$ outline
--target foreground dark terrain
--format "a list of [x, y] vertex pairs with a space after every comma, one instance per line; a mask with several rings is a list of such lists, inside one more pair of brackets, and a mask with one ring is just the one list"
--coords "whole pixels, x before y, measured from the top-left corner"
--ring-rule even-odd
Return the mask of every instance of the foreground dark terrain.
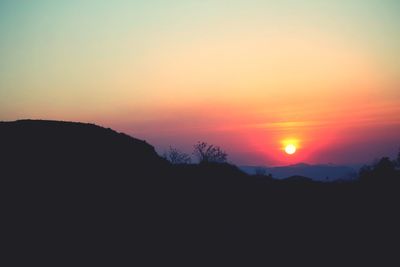
[[[366, 261], [376, 266], [385, 266], [399, 255], [400, 209], [400, 173], [395, 161], [383, 158], [373, 166], [363, 169], [357, 181], [324, 183], [314, 182], [304, 177], [294, 177], [284, 180], [275, 180], [267, 176], [246, 175], [233, 165], [217, 163], [173, 165], [157, 155], [153, 147], [145, 142], [114, 131], [89, 124], [28, 120], [13, 122], [0, 122], [0, 152], [3, 222], [3, 239], [8, 251], [16, 252], [15, 260], [26, 259], [54, 259], [63, 262], [82, 255], [89, 259], [109, 260], [114, 264], [124, 256], [136, 261], [144, 258], [149, 266], [156, 261], [167, 263], [171, 258], [188, 259], [190, 263], [199, 263], [211, 254], [225, 261], [236, 259], [244, 251], [260, 256], [266, 261], [278, 260], [282, 264], [289, 262], [298, 263], [305, 259], [321, 261], [320, 267], [332, 262], [338, 266], [356, 265]], [[255, 257], [249, 257], [244, 260], [248, 263]]]

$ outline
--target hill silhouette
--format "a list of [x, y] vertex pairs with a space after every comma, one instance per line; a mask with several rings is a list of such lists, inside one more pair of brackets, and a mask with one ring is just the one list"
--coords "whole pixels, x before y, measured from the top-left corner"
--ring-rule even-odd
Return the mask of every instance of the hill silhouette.
[[[212, 251], [235, 258], [233, 251], [245, 251], [260, 252], [270, 260], [275, 256], [284, 264], [283, 255], [291, 255], [286, 261], [297, 264], [303, 256], [312, 260], [321, 257], [337, 263], [346, 255], [358, 261], [378, 255], [379, 264], [384, 265], [384, 260], [391, 260], [395, 249], [391, 244], [398, 240], [400, 220], [398, 214], [400, 176], [396, 164], [388, 159], [383, 159], [373, 166], [364, 168], [358, 180], [345, 182], [320, 183], [299, 175], [278, 181], [264, 175], [247, 175], [235, 166], [227, 163], [171, 164], [156, 154], [153, 147], [145, 142], [115, 131], [90, 124], [66, 122], [25, 120], [13, 122], [0, 122], [0, 153], [4, 228], [11, 237], [5, 239], [9, 248], [16, 247], [35, 256], [63, 258], [84, 252], [87, 257], [101, 257], [112, 254], [110, 263], [115, 264], [118, 253], [144, 256], [149, 264], [175, 255], [179, 258], [190, 256], [193, 262], [207, 251]], [[105, 255], [99, 255], [99, 251], [106, 251]]]
[[241, 166], [241, 169], [247, 173], [252, 174], [256, 173], [256, 171], [261, 169], [264, 172], [270, 174], [275, 178], [279, 179], [283, 179], [294, 175], [298, 175], [305, 176], [317, 181], [349, 180], [357, 178], [357, 172], [352, 168], [347, 166], [343, 166], [330, 164], [323, 164], [313, 165], [302, 163], [297, 164], [284, 166], [273, 167], [253, 166]]
[[[91, 124], [65, 122], [24, 120], [12, 122], [0, 122], [0, 144], [2, 151], [1, 161], [7, 166], [12, 168], [14, 174], [26, 172], [31, 174], [38, 170], [42, 176], [50, 175], [57, 176], [69, 176], [75, 173], [89, 173], [100, 171], [102, 175], [106, 172], [111, 175], [125, 172], [127, 168], [134, 168], [136, 172], [147, 168], [146, 173], [158, 166], [166, 163], [159, 157], [152, 146], [145, 142], [117, 132]], [[20, 169], [20, 162], [25, 167]]]

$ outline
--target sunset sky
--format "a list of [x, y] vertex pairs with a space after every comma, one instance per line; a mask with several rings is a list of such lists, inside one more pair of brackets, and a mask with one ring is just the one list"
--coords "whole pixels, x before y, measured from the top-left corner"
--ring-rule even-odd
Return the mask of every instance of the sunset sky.
[[[299, 162], [344, 164], [367, 163], [381, 156], [395, 156], [400, 146], [400, 0], [282, 0], [278, 1], [258, 0], [153, 0], [131, 1], [71, 0], [67, 1], [43, 0], [30, 1], [0, 0], [0, 121], [31, 118], [91, 122], [118, 130], [149, 142], [161, 153], [171, 145], [190, 154], [194, 143], [201, 140], [219, 145], [228, 152], [230, 161], [239, 164], [287, 165]], [[288, 141], [296, 143], [297, 151], [292, 155], [285, 154], [283, 147]]]

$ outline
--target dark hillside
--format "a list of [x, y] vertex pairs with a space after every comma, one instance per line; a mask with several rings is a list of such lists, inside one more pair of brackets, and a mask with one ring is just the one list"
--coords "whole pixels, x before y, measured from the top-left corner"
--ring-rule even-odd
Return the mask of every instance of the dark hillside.
[[211, 251], [220, 256], [229, 255], [226, 259], [233, 260], [242, 252], [249, 250], [263, 256], [264, 261], [270, 261], [276, 256], [282, 263], [289, 262], [295, 267], [302, 258], [317, 259], [319, 255], [340, 267], [343, 257], [352, 256], [352, 264], [375, 257], [382, 267], [398, 247], [393, 245], [399, 240], [400, 173], [395, 164], [386, 157], [372, 167], [364, 168], [359, 180], [328, 183], [316, 182], [300, 175], [281, 180], [274, 180], [270, 176], [260, 175], [248, 176], [233, 165], [225, 163], [184, 164], [172, 165], [157, 155], [153, 147], [145, 142], [111, 130], [90, 124], [48, 121], [26, 121], [0, 122], [0, 174], [2, 194], [3, 228], [10, 238], [3, 238], [9, 248], [19, 248], [26, 255], [47, 257], [54, 256], [58, 259], [70, 259], [73, 255], [84, 254], [90, 258], [103, 259], [110, 257], [109, 265], [115, 265], [118, 255], [130, 256], [134, 263], [138, 257], [144, 257], [149, 265], [155, 262], [169, 262], [165, 257], [189, 258], [187, 265], [194, 265]]
[[20, 175], [31, 176], [37, 173], [43, 176], [54, 176], [54, 178], [66, 177], [73, 178], [77, 175], [82, 176], [109, 175], [124, 174], [128, 169], [135, 174], [149, 172], [166, 163], [156, 153], [153, 147], [145, 142], [117, 132], [91, 124], [51, 121], [22, 120], [13, 122], [0, 122], [0, 143], [1, 151], [0, 160], [4, 165], [11, 175]]

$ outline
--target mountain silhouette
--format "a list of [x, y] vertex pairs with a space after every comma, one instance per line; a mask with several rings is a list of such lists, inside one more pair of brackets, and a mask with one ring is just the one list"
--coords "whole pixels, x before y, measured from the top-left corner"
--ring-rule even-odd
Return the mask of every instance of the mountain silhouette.
[[42, 177], [51, 176], [55, 178], [80, 176], [113, 175], [124, 175], [128, 171], [143, 174], [151, 172], [159, 166], [165, 165], [166, 161], [159, 157], [152, 146], [143, 141], [118, 132], [91, 124], [52, 121], [30, 120], [22, 120], [13, 122], [0, 122], [0, 146], [2, 151], [0, 159], [9, 170], [11, 175], [22, 175], [26, 173], [31, 176], [37, 173]]
[[302, 163], [301, 163], [291, 165], [274, 167], [252, 166], [241, 166], [240, 168], [244, 171], [249, 174], [255, 174], [258, 169], [262, 169], [266, 173], [271, 174], [274, 178], [279, 179], [284, 179], [295, 175], [299, 175], [303, 176], [308, 177], [316, 181], [324, 181], [347, 180], [351, 180], [356, 178], [357, 176], [356, 170], [348, 166], [344, 166], [329, 164], [323, 164], [313, 165]]

